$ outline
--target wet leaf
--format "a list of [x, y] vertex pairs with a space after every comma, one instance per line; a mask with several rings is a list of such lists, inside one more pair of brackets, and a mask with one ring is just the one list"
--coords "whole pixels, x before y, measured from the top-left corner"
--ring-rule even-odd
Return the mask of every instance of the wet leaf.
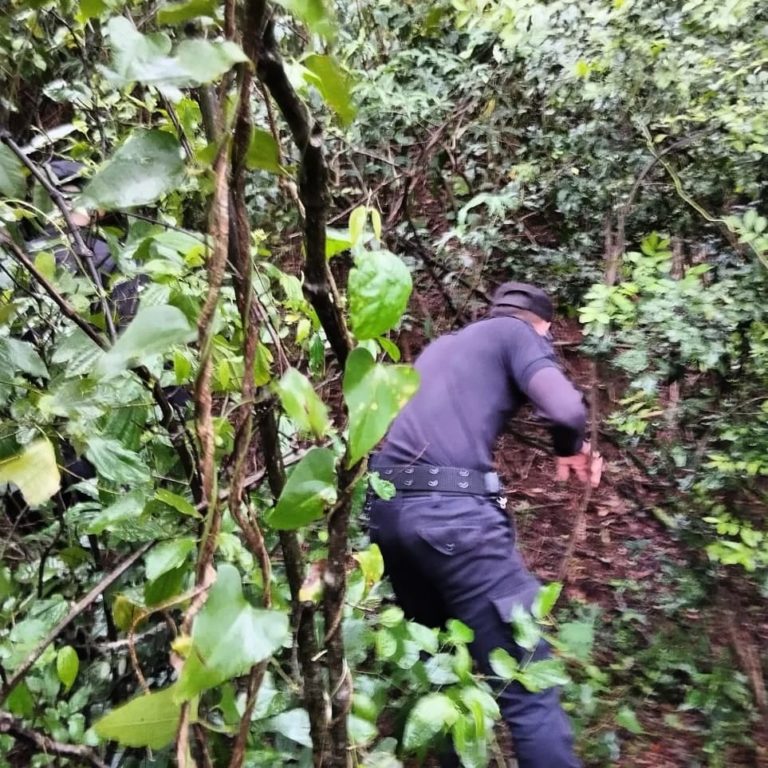
[[445, 694], [435, 693], [423, 697], [418, 701], [409, 714], [406, 724], [403, 737], [403, 747], [410, 751], [417, 750], [427, 745], [436, 734], [451, 727], [459, 717], [459, 712], [455, 704]]
[[195, 621], [192, 632], [192, 648], [184, 665], [177, 687], [177, 699], [188, 699], [227, 680], [244, 674], [255, 664], [267, 658], [277, 651], [289, 637], [289, 622], [286, 614], [276, 610], [254, 609], [243, 596], [240, 573], [231, 564], [222, 564], [219, 568], [216, 580], [202, 609]]
[[406, 309], [412, 288], [412, 281], [410, 272], [401, 259], [385, 250], [359, 252], [355, 258], [355, 267], [350, 271], [348, 283], [350, 321], [355, 336], [361, 340], [375, 338], [393, 328], [399, 321]]
[[22, 164], [13, 152], [4, 144], [0, 143], [0, 196], [11, 198], [21, 198], [24, 196], [26, 187], [24, 173]]
[[331, 449], [321, 448], [312, 448], [302, 459], [291, 473], [274, 509], [267, 519], [268, 524], [274, 528], [285, 530], [297, 529], [321, 517], [329, 506], [335, 503], [337, 496], [335, 457]]
[[58, 651], [56, 661], [56, 666], [58, 678], [64, 686], [66, 692], [70, 690], [77, 676], [79, 669], [79, 659], [76, 650], [71, 646], [64, 646]]
[[179, 142], [173, 135], [164, 131], [139, 129], [134, 131], [107, 161], [98, 169], [77, 200], [76, 205], [88, 208], [119, 209], [145, 205], [155, 201], [181, 186], [184, 179], [184, 165]]
[[377, 364], [368, 351], [358, 347], [348, 356], [343, 383], [343, 392], [349, 415], [348, 460], [350, 466], [365, 456], [382, 438], [396, 415], [418, 389], [419, 375], [411, 366]]
[[39, 506], [49, 499], [60, 489], [60, 475], [53, 446], [47, 439], [40, 439], [29, 443], [22, 452], [8, 459], [0, 460], [0, 483], [11, 483], [17, 486], [22, 494], [27, 504], [31, 507]]
[[98, 361], [95, 367], [97, 375], [107, 378], [117, 375], [131, 366], [141, 362], [149, 356], [166, 353], [174, 344], [181, 344], [191, 341], [196, 334], [183, 312], [174, 306], [165, 305], [147, 307], [140, 310], [113, 346]]
[[323, 437], [330, 427], [328, 408], [315, 391], [308, 378], [292, 367], [282, 377], [277, 385], [277, 391], [284, 410], [300, 431], [311, 433], [317, 438]]
[[[177, 700], [177, 685], [173, 685], [164, 690], [140, 695], [109, 713], [95, 724], [94, 729], [101, 738], [116, 741], [125, 746], [134, 747], [148, 747], [152, 749], [162, 749], [174, 740], [178, 726], [181, 710], [181, 702]], [[190, 722], [197, 721], [195, 716]]]

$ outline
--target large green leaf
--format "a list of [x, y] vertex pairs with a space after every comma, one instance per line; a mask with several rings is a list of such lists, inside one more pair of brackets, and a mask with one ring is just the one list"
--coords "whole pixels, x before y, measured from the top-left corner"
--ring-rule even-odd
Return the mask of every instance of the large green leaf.
[[560, 659], [551, 658], [529, 663], [519, 671], [517, 678], [527, 690], [534, 692], [538, 692], [551, 687], [564, 685], [569, 682], [569, 677]]
[[327, 508], [336, 502], [337, 496], [335, 461], [334, 453], [328, 448], [312, 448], [302, 459], [290, 475], [274, 509], [267, 521], [274, 528], [286, 530], [297, 529], [321, 517]]
[[60, 489], [60, 477], [53, 445], [46, 439], [39, 439], [28, 444], [21, 453], [11, 458], [0, 461], [0, 484], [7, 483], [12, 483], [19, 488], [27, 504], [33, 507], [38, 506], [48, 500]]
[[24, 196], [25, 192], [25, 181], [23, 167], [20, 161], [6, 145], [0, 143], [0, 196], [11, 198], [20, 198]]
[[562, 584], [558, 582], [553, 582], [541, 587], [534, 600], [531, 610], [534, 617], [539, 620], [549, 615], [558, 599], [562, 590]]
[[275, 610], [254, 609], [243, 597], [240, 573], [231, 564], [221, 564], [217, 577], [206, 602], [195, 622], [192, 633], [192, 646], [183, 668], [178, 684], [177, 700], [188, 699], [227, 680], [244, 674], [255, 664], [267, 658], [277, 651], [289, 637], [289, 622], [286, 614]]
[[168, 3], [158, 10], [156, 18], [159, 25], [173, 25], [182, 24], [190, 20], [201, 16], [214, 17], [220, 4], [217, 0], [184, 0], [181, 2], [176, 2]]
[[352, 247], [352, 242], [347, 230], [337, 229], [328, 227], [326, 231], [326, 258], [329, 259], [338, 254], [348, 250]]
[[187, 39], [180, 43], [171, 56], [171, 39], [164, 33], [142, 35], [129, 20], [122, 16], [113, 16], [107, 24], [106, 29], [112, 51], [112, 69], [102, 68], [103, 74], [117, 87], [124, 87], [134, 82], [139, 82], [156, 87], [174, 100], [181, 96], [180, 88], [199, 85], [216, 80], [238, 62], [248, 61], [240, 47], [231, 41], [213, 42], [200, 39]]
[[403, 262], [397, 256], [385, 250], [359, 252], [355, 258], [355, 267], [350, 271], [348, 283], [349, 307], [352, 329], [358, 339], [367, 339], [374, 338], [393, 328], [400, 319], [406, 308], [412, 289], [412, 281], [410, 272]]
[[362, 348], [357, 348], [348, 356], [343, 383], [343, 391], [349, 414], [348, 461], [351, 466], [369, 452], [380, 440], [397, 414], [418, 389], [419, 377], [416, 369], [406, 365], [385, 365], [376, 363], [370, 353]]
[[307, 81], [318, 89], [327, 105], [334, 111], [343, 125], [349, 124], [354, 118], [356, 114], [356, 107], [352, 101], [351, 90], [353, 82], [349, 72], [342, 67], [334, 57], [328, 55], [312, 54], [303, 59], [303, 63], [309, 73], [306, 77]]
[[171, 743], [176, 735], [181, 711], [181, 703], [177, 695], [178, 683], [164, 690], [140, 695], [123, 705], [115, 709], [95, 723], [94, 729], [101, 738], [116, 741], [125, 746], [134, 747], [148, 747], [152, 749], [161, 749]]
[[277, 391], [284, 410], [300, 431], [311, 433], [319, 439], [326, 434], [330, 426], [327, 407], [315, 391], [310, 381], [295, 368], [290, 368], [282, 377], [277, 386]]
[[49, 378], [48, 370], [33, 345], [27, 342], [12, 338], [2, 337], [0, 341], [0, 376], [7, 381], [12, 381], [16, 372], [20, 371], [34, 377]]
[[266, 170], [275, 173], [281, 173], [280, 154], [277, 142], [271, 132], [254, 127], [246, 157], [246, 166], [250, 169]]
[[116, 440], [95, 435], [87, 440], [86, 456], [96, 468], [99, 475], [112, 482], [123, 485], [149, 484], [151, 478], [150, 470], [137, 454], [124, 448], [121, 443]]
[[330, 7], [330, 0], [275, 0], [276, 4], [285, 8], [296, 17], [305, 23], [312, 32], [332, 40], [335, 33], [335, 26]]
[[417, 750], [427, 745], [436, 734], [451, 727], [459, 716], [459, 711], [454, 703], [445, 694], [435, 693], [420, 698], [409, 714], [403, 736], [403, 747], [408, 750]]
[[509, 654], [505, 649], [499, 648], [492, 650], [489, 656], [489, 663], [494, 673], [503, 679], [508, 680], [516, 680], [519, 672], [519, 665], [516, 659]]
[[312, 747], [310, 731], [310, 723], [307, 711], [303, 709], [298, 708], [283, 712], [269, 719], [265, 724], [266, 730], [275, 731], [287, 738], [300, 744], [306, 747]]
[[174, 306], [164, 305], [147, 307], [141, 309], [112, 347], [98, 361], [95, 367], [96, 374], [104, 378], [109, 378], [120, 373], [133, 364], [140, 362], [153, 355], [166, 353], [174, 344], [181, 344], [191, 341], [196, 334], [183, 312]]
[[195, 549], [196, 543], [194, 539], [189, 537], [183, 537], [172, 541], [165, 542], [153, 548], [146, 556], [146, 576], [148, 580], [153, 581], [167, 572], [177, 568], [185, 563], [190, 552]]
[[173, 135], [164, 131], [137, 129], [97, 171], [77, 201], [77, 205], [90, 208], [117, 209], [149, 204], [178, 188], [184, 179], [184, 165], [179, 142]]
[[98, 535], [106, 531], [113, 531], [122, 527], [127, 523], [137, 522], [144, 511], [147, 500], [146, 492], [142, 490], [135, 490], [128, 493], [119, 495], [115, 502], [104, 508], [86, 527], [86, 533]]
[[67, 691], [71, 688], [77, 676], [79, 669], [79, 658], [75, 649], [68, 645], [63, 647], [57, 652], [56, 663], [57, 676]]

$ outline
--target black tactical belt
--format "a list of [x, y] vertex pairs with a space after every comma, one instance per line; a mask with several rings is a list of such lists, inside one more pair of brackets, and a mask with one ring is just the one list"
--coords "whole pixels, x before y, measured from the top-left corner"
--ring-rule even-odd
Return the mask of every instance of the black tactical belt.
[[371, 466], [372, 470], [378, 472], [382, 479], [390, 481], [398, 491], [463, 493], [477, 495], [498, 495], [501, 491], [501, 485], [498, 475], [493, 472], [484, 473], [474, 470], [452, 467], [418, 465], [416, 466]]

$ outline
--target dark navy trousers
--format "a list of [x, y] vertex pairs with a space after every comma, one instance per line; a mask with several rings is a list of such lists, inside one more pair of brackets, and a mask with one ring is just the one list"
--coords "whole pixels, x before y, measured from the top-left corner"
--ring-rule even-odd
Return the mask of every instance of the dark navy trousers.
[[[391, 500], [374, 499], [370, 505], [370, 539], [379, 546], [396, 596], [407, 617], [428, 626], [438, 627], [455, 617], [473, 629], [475, 638], [469, 649], [482, 673], [493, 675], [487, 658], [494, 648], [503, 648], [521, 661], [527, 653], [515, 643], [508, 620], [516, 602], [529, 608], [540, 584], [527, 570], [516, 547], [513, 527], [507, 515], [493, 498], [458, 494], [400, 492]], [[511, 731], [520, 768], [578, 768], [580, 764], [573, 751], [570, 724], [560, 705], [557, 688], [531, 694], [516, 682], [502, 688], [499, 698], [501, 712]], [[535, 659], [545, 658], [550, 651], [542, 642], [533, 655]]]

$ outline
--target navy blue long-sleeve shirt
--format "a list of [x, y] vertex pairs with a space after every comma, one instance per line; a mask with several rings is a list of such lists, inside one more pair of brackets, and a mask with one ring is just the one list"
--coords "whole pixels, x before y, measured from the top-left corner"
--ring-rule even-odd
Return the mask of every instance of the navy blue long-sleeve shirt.
[[506, 422], [526, 401], [530, 401], [549, 423], [555, 454], [564, 456], [576, 454], [583, 443], [586, 419], [582, 397], [559, 368], [551, 345], [525, 321], [514, 317], [494, 317], [471, 324], [457, 332], [439, 338], [427, 346], [414, 363], [422, 378], [419, 390], [396, 418], [378, 452], [378, 461], [397, 465], [412, 464], [463, 467], [486, 472], [492, 470], [493, 447]]

